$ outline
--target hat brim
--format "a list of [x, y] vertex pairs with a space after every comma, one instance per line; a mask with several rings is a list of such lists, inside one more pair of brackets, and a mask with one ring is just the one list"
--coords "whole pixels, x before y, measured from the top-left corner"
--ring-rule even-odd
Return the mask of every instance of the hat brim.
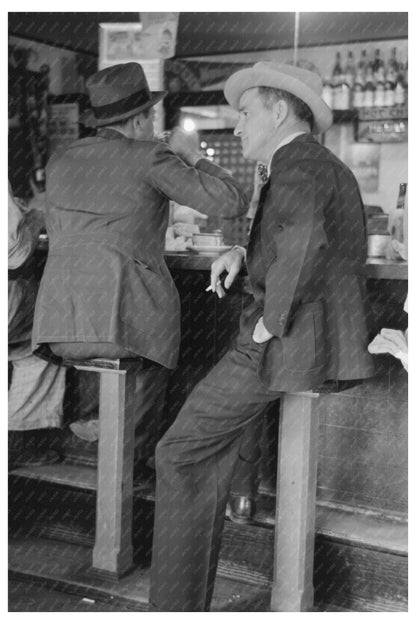
[[124, 120], [134, 115], [144, 111], [156, 104], [166, 96], [168, 92], [162, 91], [164, 92], [151, 92], [151, 98], [147, 103], [124, 113], [119, 114], [110, 118], [102, 119], [97, 119], [95, 116], [92, 108], [88, 109], [80, 115], [79, 122], [85, 126], [95, 128]]
[[238, 110], [241, 96], [248, 89], [262, 86], [285, 90], [296, 96], [308, 105], [312, 112], [314, 117], [314, 125], [312, 129], [313, 133], [318, 134], [326, 131], [332, 124], [333, 120], [332, 111], [320, 96], [311, 88], [303, 82], [298, 79], [283, 72], [275, 70], [252, 68], [249, 68], [240, 70], [229, 77], [224, 88], [224, 94], [227, 100], [234, 109]]

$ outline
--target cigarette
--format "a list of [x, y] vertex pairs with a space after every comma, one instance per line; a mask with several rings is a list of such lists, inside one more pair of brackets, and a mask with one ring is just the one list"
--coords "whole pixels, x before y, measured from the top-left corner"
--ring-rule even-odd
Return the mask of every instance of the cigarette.
[[[205, 290], [205, 292], [212, 291], [212, 287], [210, 284]], [[219, 280], [217, 280], [215, 287], [219, 287], [217, 286], [221, 285], [221, 281]]]

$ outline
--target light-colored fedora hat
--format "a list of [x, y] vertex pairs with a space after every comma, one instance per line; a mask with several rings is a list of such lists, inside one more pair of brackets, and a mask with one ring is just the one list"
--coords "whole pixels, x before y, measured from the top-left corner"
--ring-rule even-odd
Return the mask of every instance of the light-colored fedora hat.
[[145, 74], [140, 63], [130, 62], [112, 66], [99, 71], [87, 79], [86, 85], [92, 108], [83, 114], [80, 121], [86, 125], [96, 127], [118, 122], [145, 110], [158, 102], [165, 96], [167, 92], [151, 92], [149, 88]]
[[240, 98], [244, 91], [251, 88], [263, 86], [284, 90], [296, 96], [309, 106], [314, 116], [314, 126], [311, 132], [318, 133], [326, 131], [332, 124], [332, 113], [330, 109], [321, 97], [322, 89], [322, 80], [318, 74], [309, 70], [288, 64], [269, 62], [258, 62], [253, 67], [240, 70], [230, 76], [225, 84], [224, 93], [227, 100], [234, 109], [238, 110]]

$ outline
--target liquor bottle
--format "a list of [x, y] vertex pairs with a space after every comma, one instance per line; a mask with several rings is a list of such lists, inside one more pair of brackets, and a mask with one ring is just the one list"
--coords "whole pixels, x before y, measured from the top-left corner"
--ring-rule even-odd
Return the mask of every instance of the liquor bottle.
[[341, 63], [341, 56], [340, 52], [336, 52], [336, 58], [334, 66], [332, 72], [332, 84], [335, 86], [341, 82], [343, 73], [343, 69]]
[[343, 84], [345, 80], [345, 75], [341, 63], [341, 56], [340, 52], [336, 52], [336, 58], [332, 73], [332, 81], [333, 103], [333, 108], [337, 110], [342, 108], [343, 102]]
[[350, 51], [348, 53], [346, 66], [345, 73], [345, 77], [346, 81], [352, 91], [354, 85], [356, 72], [353, 53], [354, 52]]
[[360, 58], [357, 64], [352, 97], [352, 104], [353, 108], [360, 108], [364, 106], [364, 99], [365, 79], [366, 67], [367, 65], [366, 50], [362, 50]]
[[363, 104], [364, 107], [369, 108], [374, 106], [375, 96], [375, 84], [373, 72], [371, 64], [368, 64], [366, 72], [365, 83], [364, 97]]
[[373, 64], [373, 71], [374, 77], [376, 81], [381, 80], [379, 81], [384, 81], [384, 74], [385, 72], [384, 67], [384, 63], [381, 57], [380, 50], [376, 48], [375, 55], [375, 56]]
[[357, 71], [355, 78], [352, 96], [352, 104], [353, 108], [360, 108], [364, 106], [364, 89], [365, 87], [364, 76], [361, 72]]
[[332, 87], [330, 77], [326, 76], [323, 81], [323, 83], [322, 98], [331, 109], [333, 108], [333, 89]]
[[394, 105], [404, 105], [406, 100], [406, 88], [405, 79], [404, 72], [405, 74], [404, 66], [401, 62], [399, 65], [397, 81], [395, 86], [394, 93]]
[[364, 82], [365, 73], [367, 68], [367, 62], [366, 49], [362, 50], [360, 59], [357, 65], [357, 74], [361, 75]]
[[385, 86], [384, 101], [385, 99], [384, 106], [393, 106], [395, 103], [395, 90], [397, 82], [397, 77], [398, 73], [396, 72], [393, 63], [389, 62], [386, 75]]
[[374, 100], [374, 106], [378, 107], [382, 107], [386, 105], [385, 96], [385, 89], [384, 68], [379, 68], [376, 74], [376, 82]]
[[397, 48], [392, 48], [390, 57], [388, 63], [387, 69], [386, 80], [389, 75], [389, 80], [393, 82], [393, 89], [395, 86], [397, 81], [399, 70], [399, 64], [397, 58]]
[[346, 79], [346, 75], [344, 73], [341, 77], [341, 81], [339, 85], [337, 85], [337, 104], [336, 108], [339, 110], [349, 110], [351, 105], [351, 89]]
[[404, 210], [407, 188], [407, 183], [400, 183], [399, 188], [399, 193], [397, 202], [396, 206], [396, 210]]

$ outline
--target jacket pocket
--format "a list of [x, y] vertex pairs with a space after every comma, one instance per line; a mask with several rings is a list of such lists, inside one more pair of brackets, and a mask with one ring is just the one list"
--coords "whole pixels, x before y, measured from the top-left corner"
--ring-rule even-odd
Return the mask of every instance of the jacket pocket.
[[283, 359], [284, 365], [287, 370], [294, 372], [307, 372], [325, 365], [325, 350], [324, 317], [323, 302], [319, 301], [301, 305], [297, 311], [292, 325], [288, 334], [281, 338]]

